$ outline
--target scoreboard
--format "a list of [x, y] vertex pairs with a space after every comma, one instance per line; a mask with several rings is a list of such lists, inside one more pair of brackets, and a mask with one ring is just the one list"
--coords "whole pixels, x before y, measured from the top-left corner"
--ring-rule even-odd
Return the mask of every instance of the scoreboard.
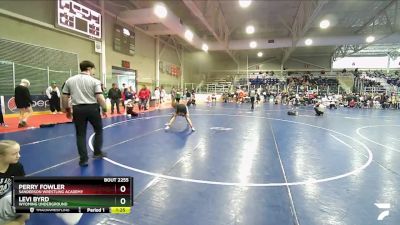
[[58, 0], [57, 7], [57, 25], [89, 36], [101, 39], [101, 26], [102, 22], [100, 13], [93, 10], [74, 1], [70, 0]]
[[113, 47], [114, 51], [122, 53], [128, 55], [134, 55], [135, 53], [135, 33], [132, 29], [128, 29], [120, 25], [116, 24], [114, 25], [113, 42]]
[[133, 202], [133, 177], [14, 177], [13, 182], [13, 205], [16, 209], [16, 213], [130, 213]]

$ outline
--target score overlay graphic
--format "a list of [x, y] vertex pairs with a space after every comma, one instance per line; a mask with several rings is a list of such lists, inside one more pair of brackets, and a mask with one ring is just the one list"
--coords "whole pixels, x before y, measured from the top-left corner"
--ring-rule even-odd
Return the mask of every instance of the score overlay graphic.
[[15, 177], [13, 180], [13, 205], [18, 213], [75, 213], [79, 212], [84, 213], [130, 213], [133, 202], [133, 177]]

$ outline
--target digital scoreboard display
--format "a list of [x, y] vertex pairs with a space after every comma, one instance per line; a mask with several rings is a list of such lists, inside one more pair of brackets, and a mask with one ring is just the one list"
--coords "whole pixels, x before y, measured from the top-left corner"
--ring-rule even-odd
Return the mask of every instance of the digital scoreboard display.
[[13, 205], [16, 209], [16, 213], [130, 213], [133, 202], [133, 177], [15, 177], [13, 180]]
[[113, 43], [113, 47], [114, 51], [122, 53], [128, 55], [134, 55], [135, 53], [135, 35], [134, 31], [123, 27], [117, 24], [115, 24], [114, 29]]
[[101, 14], [93, 10], [74, 1], [70, 0], [58, 0], [57, 9], [57, 25], [77, 32], [82, 33], [95, 38], [101, 39]]

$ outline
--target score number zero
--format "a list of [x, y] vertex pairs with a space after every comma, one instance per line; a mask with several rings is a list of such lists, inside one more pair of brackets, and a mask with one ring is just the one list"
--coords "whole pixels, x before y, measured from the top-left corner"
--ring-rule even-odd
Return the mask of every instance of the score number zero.
[[[123, 183], [129, 182], [129, 178], [104, 178], [104, 182], [109, 182], [116, 183], [114, 182]], [[121, 193], [125, 193], [126, 192], [126, 188], [123, 184], [121, 187], [120, 185], [120, 189]], [[126, 204], [126, 200], [125, 198], [121, 198], [120, 201], [121, 205], [125, 205]]]

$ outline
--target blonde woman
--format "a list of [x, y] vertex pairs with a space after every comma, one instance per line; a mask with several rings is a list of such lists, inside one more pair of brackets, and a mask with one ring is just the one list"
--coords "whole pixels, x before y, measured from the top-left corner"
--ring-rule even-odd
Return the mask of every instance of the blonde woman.
[[23, 165], [18, 162], [20, 158], [20, 145], [16, 142], [12, 140], [1, 140], [0, 143], [0, 224], [11, 225], [23, 225], [28, 218], [29, 220], [29, 214], [16, 214], [11, 202], [12, 202], [11, 187], [12, 189], [12, 181], [11, 176], [25, 176]]

